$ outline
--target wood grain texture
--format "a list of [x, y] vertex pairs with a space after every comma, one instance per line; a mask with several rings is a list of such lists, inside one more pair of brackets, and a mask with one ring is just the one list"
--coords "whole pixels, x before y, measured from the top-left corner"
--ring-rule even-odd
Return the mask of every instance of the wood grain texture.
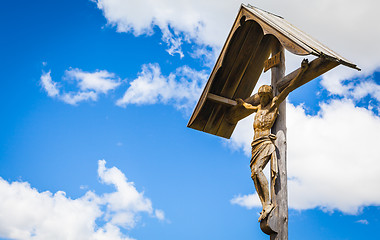
[[[309, 67], [302, 76], [302, 81], [298, 84], [294, 86], [297, 88], [301, 86], [318, 77], [328, 71], [339, 65], [339, 62], [333, 61], [328, 60], [324, 58], [318, 58], [316, 59], [315, 59], [311, 62], [310, 63]], [[278, 81], [277, 85], [280, 92], [287, 87], [292, 79], [297, 76], [300, 70], [300, 68], [298, 68], [298, 69], [289, 74]]]
[[264, 63], [264, 72], [268, 71], [271, 68], [275, 66], [280, 63], [281, 59], [281, 56], [283, 56], [279, 53], [273, 56], [269, 59], [267, 59]]
[[208, 115], [211, 110], [213, 105], [206, 102], [207, 97], [207, 93], [209, 92], [215, 78], [218, 73], [221, 74], [220, 68], [222, 68], [222, 63], [228, 50], [231, 41], [235, 34], [241, 26], [241, 23], [244, 22], [246, 18], [240, 10], [236, 18], [228, 36], [224, 44], [220, 54], [212, 71], [204, 89], [188, 123], [187, 127], [190, 127], [194, 129], [202, 131], [206, 123], [207, 123]]
[[[210, 89], [210, 93], [215, 93], [219, 95], [224, 97], [231, 98], [235, 93], [237, 88], [241, 82], [241, 79], [245, 72], [249, 64], [251, 59], [255, 56], [257, 51], [260, 50], [260, 43], [263, 37], [263, 33], [261, 27], [256, 23], [252, 21], [247, 21], [249, 22], [241, 23], [243, 27], [242, 30], [249, 29], [246, 35], [244, 40], [240, 46], [240, 50], [237, 55], [235, 59], [229, 58], [225, 65], [229, 67], [224, 68], [224, 71], [221, 75], [224, 81], [220, 80], [214, 82], [224, 82], [222, 89]], [[206, 132], [217, 135], [218, 130], [222, 122], [227, 108], [221, 105], [217, 105], [213, 110], [208, 120], [204, 129]], [[235, 43], [231, 45], [234, 45], [238, 43]]]
[[237, 105], [237, 102], [234, 100], [220, 96], [210, 93], [208, 93], [207, 98], [208, 99], [217, 103], [219, 103], [225, 105], [229, 107], [233, 107]]
[[255, 55], [251, 58], [244, 74], [241, 79], [240, 83], [234, 95], [232, 96], [234, 99], [239, 98], [243, 98], [243, 99], [247, 98], [251, 95], [253, 90], [257, 83], [257, 82], [263, 71], [264, 66], [264, 62], [268, 59], [271, 52], [272, 43], [275, 38], [271, 35], [265, 35], [260, 43], [259, 48]]
[[[274, 39], [271, 35], [267, 35], [263, 37], [258, 49], [254, 55], [253, 54], [251, 58], [233, 96], [232, 97], [233, 99], [240, 98], [246, 98], [250, 96], [260, 76], [263, 71], [264, 65], [264, 61], [269, 57], [271, 50], [271, 46]], [[233, 109], [228, 109], [223, 118], [217, 132], [217, 136], [230, 136], [234, 130], [234, 126], [231, 130], [231, 124], [236, 124], [239, 120], [248, 116], [252, 114], [245, 111], [239, 111], [242, 109], [231, 108]]]
[[[286, 131], [286, 101], [283, 101], [279, 107], [279, 114], [274, 125], [271, 130], [274, 135], [275, 133], [277, 137], [276, 144], [276, 149], [278, 165], [278, 175], [274, 182], [273, 179], [271, 183], [272, 195], [272, 202], [274, 202], [276, 208], [273, 210], [276, 217], [276, 233], [270, 234], [270, 240], [288, 240], [288, 213], [287, 168], [287, 154]], [[281, 63], [277, 66], [271, 69], [272, 73], [272, 77], [271, 81], [275, 95], [279, 94], [279, 90], [277, 84], [284, 76], [285, 72], [285, 60], [283, 55]], [[280, 52], [283, 54], [284, 49], [280, 43], [278, 43], [273, 46], [273, 54]]]

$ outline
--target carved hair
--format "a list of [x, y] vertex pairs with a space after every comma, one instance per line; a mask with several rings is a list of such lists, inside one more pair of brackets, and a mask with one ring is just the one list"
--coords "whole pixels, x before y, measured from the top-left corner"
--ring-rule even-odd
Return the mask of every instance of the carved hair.
[[273, 91], [271, 86], [267, 85], [262, 85], [258, 90], [258, 94], [259, 96], [266, 95], [270, 95], [271, 98], [273, 98]]

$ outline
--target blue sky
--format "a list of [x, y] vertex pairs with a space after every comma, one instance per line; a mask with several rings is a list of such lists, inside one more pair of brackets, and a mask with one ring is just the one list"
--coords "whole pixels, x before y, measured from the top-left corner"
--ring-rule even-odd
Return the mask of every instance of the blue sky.
[[[1, 27], [0, 48], [1, 83], [0, 158], [0, 239], [269, 239], [261, 231], [257, 222], [260, 205], [250, 178], [249, 155], [252, 136], [252, 117], [242, 120], [230, 141], [187, 128], [186, 124], [235, 18], [241, 2], [235, 0], [223, 1], [149, 1], [106, 0], [38, 1], [3, 1], [0, 10]], [[380, 131], [379, 103], [380, 99], [379, 48], [380, 34], [376, 29], [378, 3], [374, 0], [350, 1], [323, 0], [305, 5], [302, 0], [270, 1], [260, 0], [248, 3], [278, 14], [361, 67], [361, 73], [346, 67], [339, 67], [293, 92], [288, 99], [288, 108], [289, 235], [290, 239], [329, 239], [350, 239], [379, 238], [380, 216], [380, 192], [378, 188], [380, 166], [377, 135]], [[299, 68], [300, 58], [287, 54], [287, 72]], [[270, 75], [264, 74], [259, 84], [267, 83]]]

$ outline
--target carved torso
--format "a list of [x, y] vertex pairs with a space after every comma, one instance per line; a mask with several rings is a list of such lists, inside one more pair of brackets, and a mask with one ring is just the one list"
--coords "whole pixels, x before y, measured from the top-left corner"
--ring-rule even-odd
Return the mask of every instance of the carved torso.
[[270, 110], [270, 106], [267, 106], [263, 108], [260, 106], [254, 118], [254, 125], [253, 123], [254, 131], [254, 139], [256, 139], [260, 137], [269, 135], [272, 127], [277, 117], [278, 113], [278, 109], [276, 106], [275, 108]]

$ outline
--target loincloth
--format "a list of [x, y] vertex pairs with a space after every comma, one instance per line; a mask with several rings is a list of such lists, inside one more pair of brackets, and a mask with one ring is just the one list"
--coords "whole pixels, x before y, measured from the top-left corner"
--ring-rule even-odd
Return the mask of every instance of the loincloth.
[[271, 161], [271, 176], [272, 178], [277, 176], [278, 170], [277, 162], [277, 158], [275, 150], [276, 150], [274, 142], [276, 139], [276, 135], [272, 134], [267, 135], [269, 136], [264, 136], [254, 140], [251, 145], [252, 147], [252, 155], [250, 163], [251, 170], [254, 164], [260, 159], [270, 157]]

